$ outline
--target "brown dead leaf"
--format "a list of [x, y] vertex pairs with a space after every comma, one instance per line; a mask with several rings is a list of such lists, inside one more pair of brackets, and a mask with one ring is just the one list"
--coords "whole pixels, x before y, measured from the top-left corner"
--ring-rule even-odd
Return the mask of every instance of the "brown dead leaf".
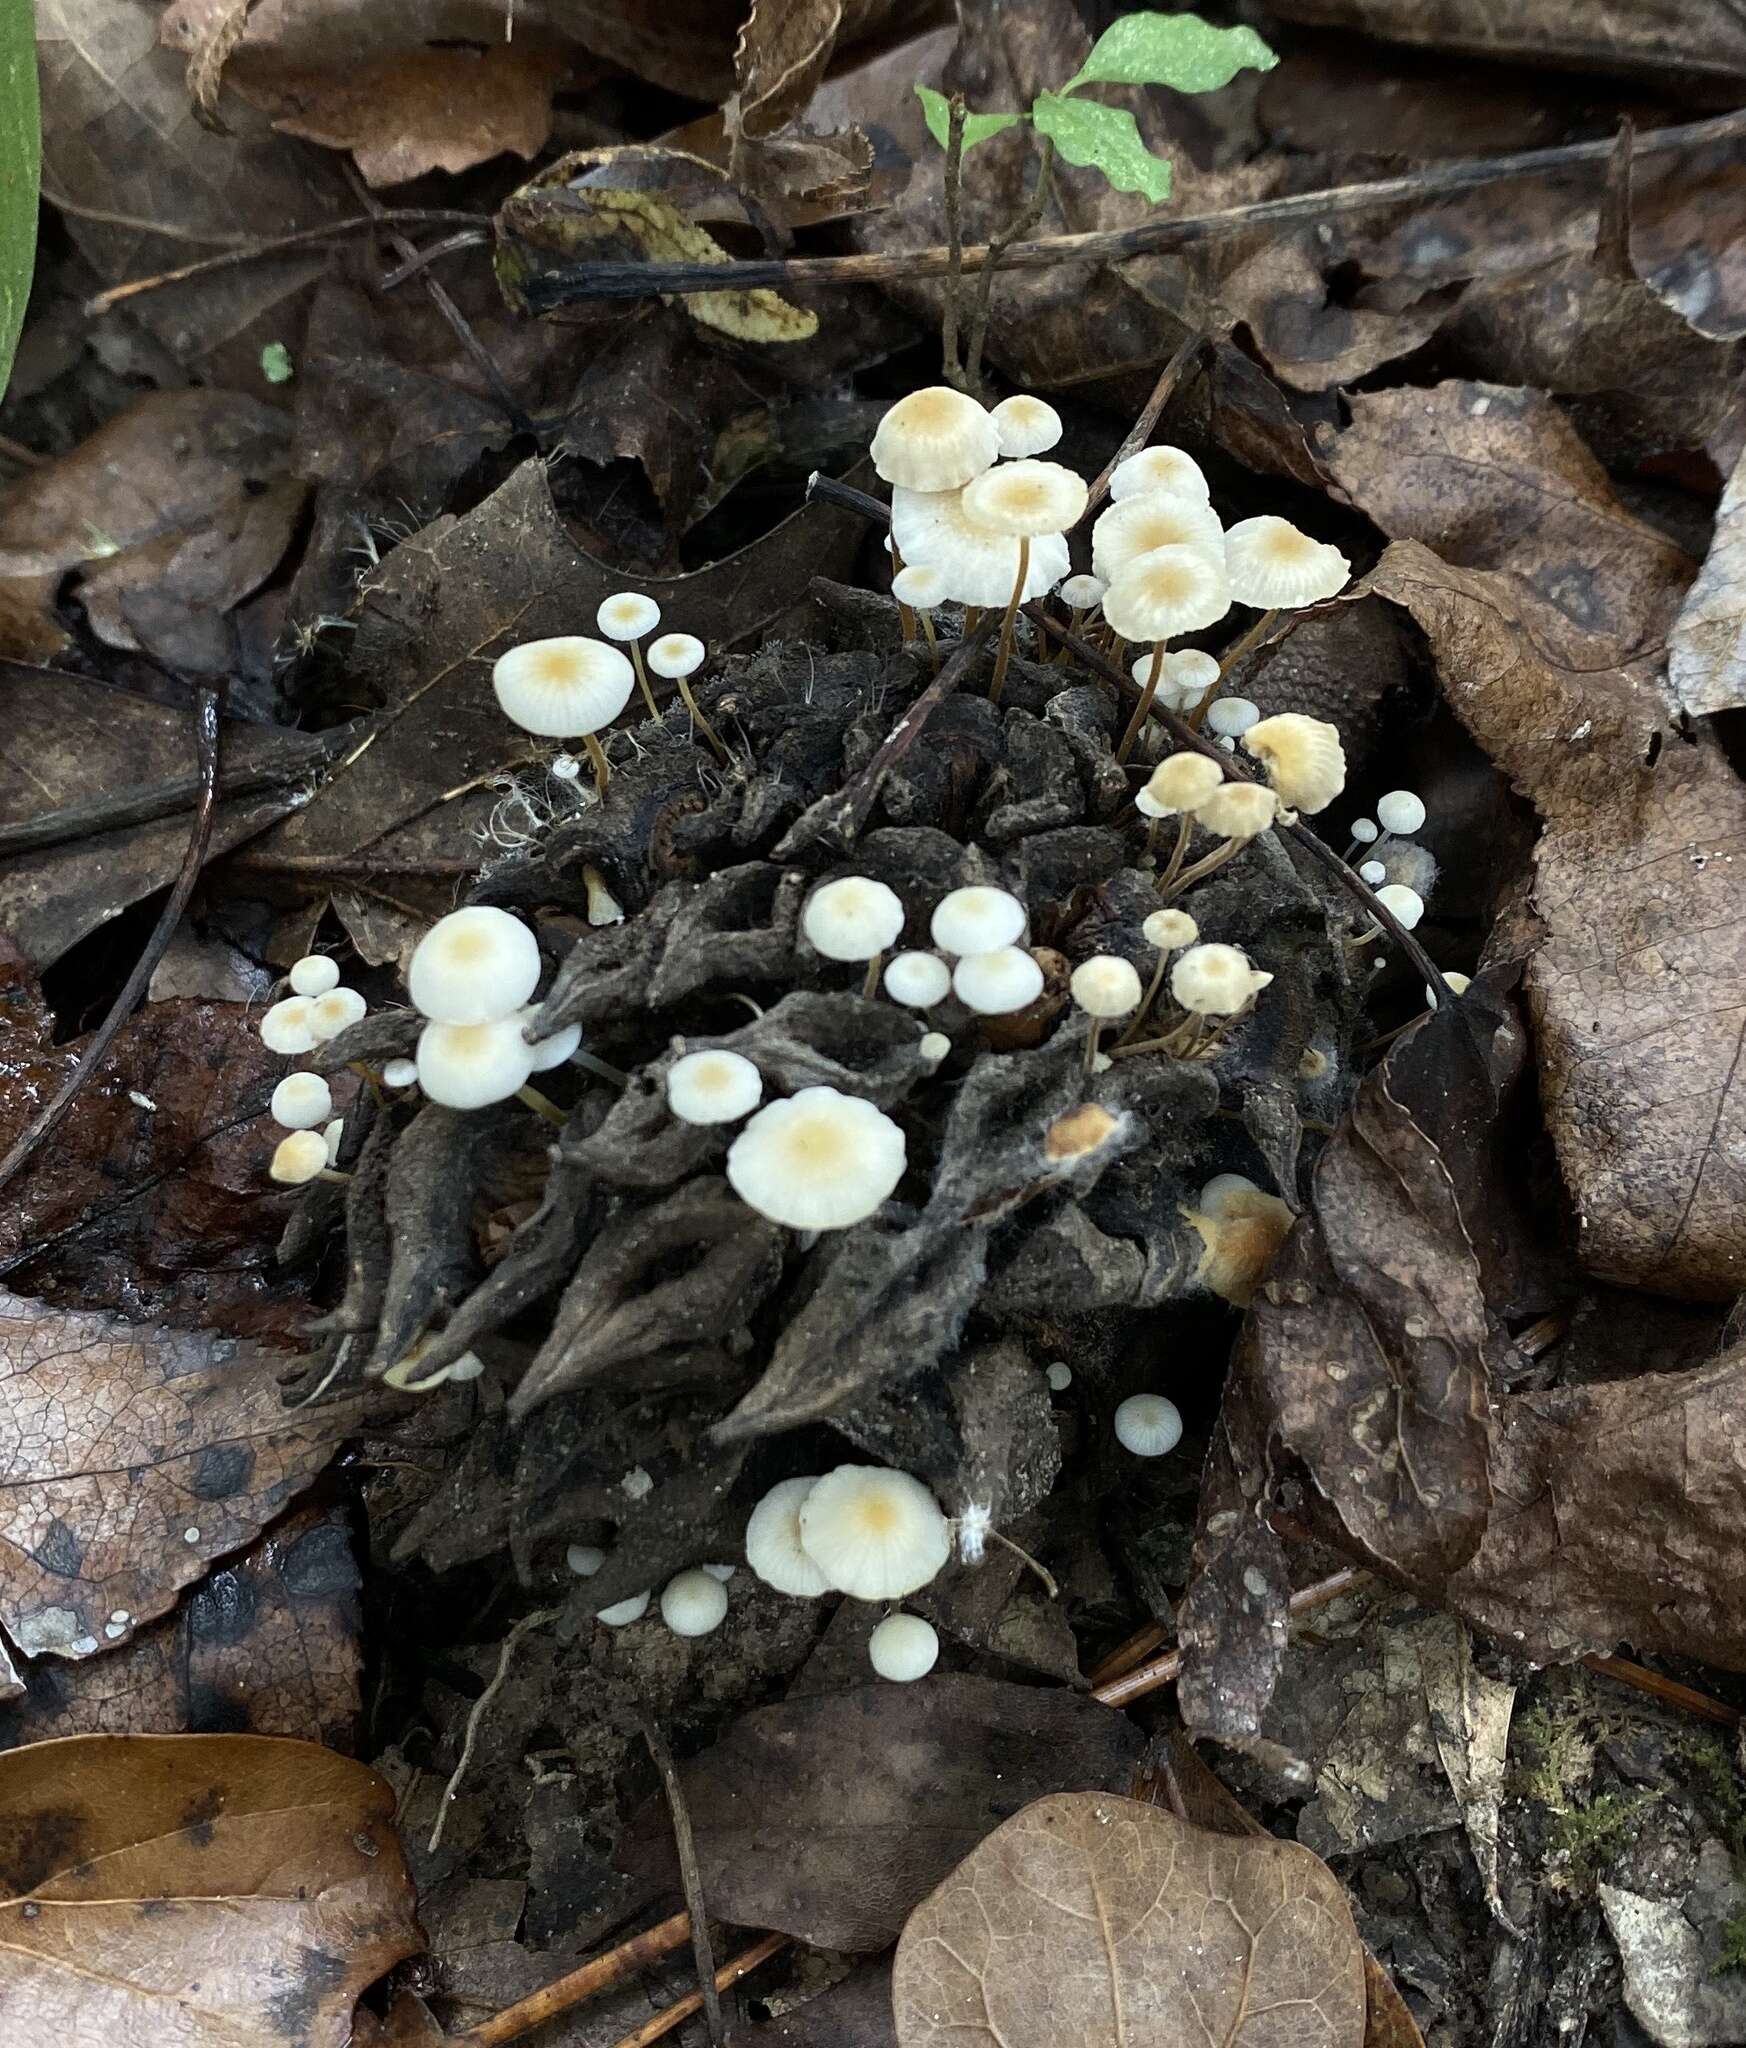
[[1704, 716], [1746, 705], [1746, 458], [1743, 454], [1732, 474], [1719, 506], [1709, 553], [1668, 637], [1668, 681], [1679, 704], [1690, 717]]
[[26, 1655], [94, 1656], [169, 1608], [181, 1588], [200, 1577], [211, 1560], [250, 1541], [327, 1463], [351, 1422], [350, 1406], [289, 1412], [282, 1407], [271, 1355], [256, 1345], [129, 1323], [105, 1315], [57, 1312], [15, 1295], [0, 1293], [0, 1445], [9, 1482], [0, 1511], [0, 1621]]
[[393, 1828], [394, 1794], [371, 1769], [308, 1744], [250, 1735], [171, 1737], [81, 1736], [14, 1750], [0, 1757], [0, 1885], [10, 1897], [8, 1939], [0, 1950], [0, 1993], [11, 2032], [35, 2040], [152, 2042], [156, 2048], [345, 2048], [359, 1994], [395, 1963], [421, 1950], [412, 1889]]
[[149, 1624], [101, 1657], [70, 1663], [50, 1656], [26, 1663], [23, 1697], [0, 1706], [0, 1749], [77, 1734], [253, 1733], [306, 1739], [348, 1753], [353, 1745], [360, 1698], [359, 1580], [343, 1508], [302, 1508], [285, 1517], [236, 1560], [214, 1570], [163, 1620]]
[[[1576, 1215], [1578, 1252], [1588, 1270], [1613, 1281], [1695, 1299], [1737, 1294], [1746, 1254], [1746, 1104], [1738, 1059], [1746, 1007], [1746, 918], [1735, 873], [1736, 850], [1746, 839], [1746, 790], [1707, 731], [1669, 732], [1652, 659], [1606, 661], [1567, 612], [1539, 599], [1530, 549], [1528, 583], [1498, 571], [1451, 566], [1412, 542], [1397, 542], [1383, 557], [1373, 587], [1409, 611], [1427, 635], [1449, 701], [1477, 740], [1539, 811], [1544, 825], [1534, 856], [1533, 902], [1545, 931], [1525, 970], [1546, 1115]], [[1669, 609], [1665, 590], [1655, 607], [1627, 618], [1607, 604], [1608, 640], [1655, 650]], [[1610, 586], [1623, 592], [1635, 579], [1624, 569]]]
[[[871, 1952], [892, 1941], [915, 1906], [998, 1821], [1047, 1791], [1125, 1783], [1141, 1744], [1134, 1725], [1084, 1696], [964, 1675], [937, 1675], [907, 1686], [866, 1685], [762, 1708], [745, 1715], [714, 1747], [680, 1768], [710, 1911], [741, 1924], [774, 1927], [821, 1946]], [[634, 1823], [621, 1858], [636, 1874], [672, 1880], [671, 1826], [664, 1803], [655, 1801]]]
[[949, 2040], [986, 2048], [1114, 2048], [1143, 2041], [1150, 2048], [1199, 2048], [1209, 2039], [1246, 2048], [1314, 2041], [1332, 2048], [1357, 2048], [1366, 2033], [1363, 1952], [1342, 1886], [1319, 1858], [1294, 1843], [1208, 1832], [1148, 1804], [1094, 1794], [1063, 1794], [1039, 1800], [998, 1828], [915, 1910], [898, 1944], [892, 1996], [901, 2048], [933, 2048]]

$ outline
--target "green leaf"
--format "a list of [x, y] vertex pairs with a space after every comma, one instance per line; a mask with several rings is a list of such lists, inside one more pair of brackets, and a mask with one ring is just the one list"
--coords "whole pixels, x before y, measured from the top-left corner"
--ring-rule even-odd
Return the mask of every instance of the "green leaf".
[[268, 383], [276, 385], [290, 381], [294, 374], [293, 360], [285, 343], [274, 341], [264, 345], [261, 351], [260, 364], [263, 375]]
[[1131, 113], [1088, 100], [1077, 100], [1046, 92], [1039, 95], [1030, 111], [1038, 132], [1050, 138], [1061, 156], [1071, 165], [1096, 167], [1116, 190], [1141, 192], [1154, 203], [1163, 203], [1171, 189], [1171, 163], [1147, 150]]
[[1277, 65], [1277, 56], [1250, 27], [1217, 28], [1194, 13], [1165, 14], [1143, 10], [1120, 17], [1097, 41], [1084, 67], [1062, 90], [1069, 92], [1086, 83], [1158, 84], [1186, 93], [1201, 93], [1223, 88], [1240, 69], [1268, 70]]
[[33, 7], [25, 0], [0, 0], [0, 393], [5, 389], [28, 301], [34, 264], [40, 170], [40, 124]]
[[[961, 150], [966, 154], [972, 147], [1022, 120], [1024, 116], [1017, 112], [998, 113], [966, 113]], [[930, 133], [942, 149], [949, 147], [950, 124], [950, 105], [946, 97], [934, 89], [918, 84], [913, 88], [923, 105], [924, 115]]]

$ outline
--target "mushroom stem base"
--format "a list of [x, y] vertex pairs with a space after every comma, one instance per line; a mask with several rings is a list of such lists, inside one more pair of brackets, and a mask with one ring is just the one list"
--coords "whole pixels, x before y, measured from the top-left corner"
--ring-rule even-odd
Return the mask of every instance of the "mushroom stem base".
[[994, 674], [990, 687], [989, 703], [999, 704], [1012, 654], [1015, 615], [1022, 599], [1029, 567], [1030, 541], [1029, 536], [1020, 536], [1017, 573], [1003, 619]]
[[555, 1126], [561, 1128], [567, 1123], [566, 1114], [545, 1095], [530, 1085], [523, 1085], [516, 1093], [517, 1099]]
[[1148, 718], [1161, 674], [1165, 650], [1165, 642], [1159, 641], [1154, 646], [1146, 681], [1127, 728], [1118, 746], [1115, 757], [1118, 763], [1126, 763]]

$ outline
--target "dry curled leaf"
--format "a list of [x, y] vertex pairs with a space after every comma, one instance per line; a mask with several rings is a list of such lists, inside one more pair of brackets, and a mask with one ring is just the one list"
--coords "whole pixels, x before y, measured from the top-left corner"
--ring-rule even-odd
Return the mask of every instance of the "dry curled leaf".
[[1742, 456], [1731, 476], [1719, 506], [1709, 552], [1668, 636], [1669, 684], [1680, 706], [1691, 717], [1708, 715], [1746, 705], [1746, 456]]
[[0, 2002], [16, 2039], [152, 2043], [154, 2048], [346, 2048], [356, 1999], [384, 1971], [421, 1948], [411, 1887], [393, 1828], [394, 1794], [370, 1768], [308, 1744], [250, 1735], [167, 1736], [77, 1736], [0, 1755], [0, 1891], [6, 1895], [7, 1940], [0, 1947]]
[[132, 1324], [104, 1315], [60, 1313], [11, 1294], [0, 1294], [0, 1466], [9, 1476], [0, 1517], [0, 1619], [12, 1641], [28, 1655], [91, 1656], [129, 1637], [137, 1625], [162, 1613], [212, 1559], [247, 1542], [302, 1489], [333, 1454], [352, 1417], [347, 1406], [288, 1412], [281, 1405], [271, 1354], [254, 1345]]
[[1315, 1855], [1292, 1842], [1209, 1832], [1148, 1804], [1082, 1792], [1040, 1799], [997, 1829], [912, 1914], [899, 1943], [892, 1982], [900, 2048], [1059, 2048], [1202, 2048], [1210, 2040], [1235, 2048], [1358, 2047], [1365, 2035], [1365, 1957], [1339, 1881]]

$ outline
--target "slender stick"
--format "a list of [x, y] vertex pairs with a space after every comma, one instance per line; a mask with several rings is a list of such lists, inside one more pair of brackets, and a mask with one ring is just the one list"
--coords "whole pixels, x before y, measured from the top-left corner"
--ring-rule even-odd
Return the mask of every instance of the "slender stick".
[[929, 651], [931, 660], [932, 673], [937, 677], [940, 670], [940, 658], [938, 644], [930, 613], [923, 611], [918, 614]]
[[686, 1945], [691, 1935], [689, 1914], [679, 1913], [582, 1965], [447, 2042], [444, 2048], [499, 2048], [606, 1989], [615, 1986], [639, 1970]]
[[525, 1084], [516, 1091], [517, 1099], [555, 1127], [561, 1129], [565, 1127], [568, 1120], [566, 1114], [544, 1094], [530, 1084]]
[[507, 1678], [515, 1649], [525, 1634], [557, 1617], [558, 1609], [541, 1609], [530, 1612], [515, 1623], [503, 1638], [494, 1675], [474, 1703], [468, 1714], [461, 1755], [440, 1796], [437, 1815], [428, 1844], [428, 1852], [433, 1854], [440, 1845], [452, 1804], [470, 1764], [485, 1714]]
[[981, 360], [990, 313], [993, 282], [1003, 254], [1038, 225], [1046, 205], [1054, 161], [1054, 142], [1046, 136], [1040, 145], [1038, 174], [1030, 199], [1021, 215], [989, 243], [986, 261], [981, 269], [968, 340], [964, 375], [966, 388], [974, 395], [981, 390]]
[[670, 1812], [683, 1893], [691, 1923], [692, 1942], [703, 2007], [712, 2048], [723, 2048], [725, 2033], [701, 1876], [696, 1855], [693, 1832], [678, 1770], [669, 1747], [654, 1723], [645, 1714], [642, 1718], [642, 1734], [661, 1779]]
[[1016, 577], [1003, 619], [995, 668], [989, 694], [990, 705], [997, 705], [1000, 700], [1012, 652], [1014, 619], [1022, 599], [1029, 568], [1030, 540], [1029, 535], [1020, 537]]
[[1165, 644], [1161, 639], [1154, 646], [1146, 680], [1129, 723], [1118, 746], [1115, 757], [1118, 764], [1126, 762], [1149, 715], [1161, 675], [1165, 652]]
[[65, 1080], [0, 1161], [0, 1188], [8, 1184], [64, 1119], [80, 1091], [100, 1069], [121, 1028], [143, 996], [151, 976], [166, 951], [195, 888], [209, 848], [216, 809], [221, 747], [220, 722], [224, 685], [200, 685], [194, 695], [195, 734], [199, 788], [193, 823], [179, 872], [158, 921], [138, 961]]
[[1592, 1654], [1582, 1660], [1588, 1668], [1687, 1711], [1716, 1725], [1732, 1729], [1740, 1728], [1743, 1716], [1739, 1710], [1668, 1677], [1630, 1661], [1612, 1656]]
[[[1189, 333], [1168, 361], [1133, 426], [1092, 483], [1088, 495], [1087, 516], [1096, 510], [1108, 492], [1111, 478], [1118, 467], [1149, 444], [1151, 435], [1182, 376], [1206, 345], [1207, 336], [1197, 328]], [[1077, 635], [1079, 628], [1076, 624], [1071, 630]]]
[[[702, 1993], [691, 1993], [655, 2015], [641, 2027], [622, 2037], [612, 2048], [647, 2048], [703, 2008]], [[714, 1981], [717, 1990], [726, 1990], [788, 1945], [791, 1937], [778, 1933], [767, 1935], [717, 1972]]]
[[943, 377], [954, 389], [965, 390], [966, 383], [959, 342], [963, 250], [961, 224], [962, 160], [966, 105], [963, 94], [954, 94], [949, 104], [948, 136], [943, 173], [943, 202], [947, 236], [948, 260], [941, 332]]

